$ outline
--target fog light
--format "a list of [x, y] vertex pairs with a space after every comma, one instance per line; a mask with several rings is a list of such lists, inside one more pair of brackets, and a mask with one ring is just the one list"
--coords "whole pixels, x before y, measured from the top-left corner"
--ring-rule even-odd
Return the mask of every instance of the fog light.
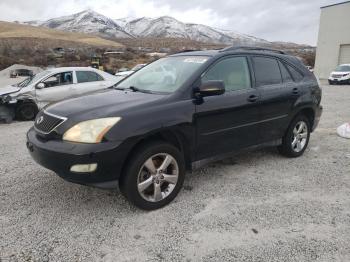
[[72, 172], [81, 173], [90, 173], [96, 171], [97, 167], [97, 164], [95, 163], [91, 164], [89, 164], [75, 165], [70, 168], [71, 173]]

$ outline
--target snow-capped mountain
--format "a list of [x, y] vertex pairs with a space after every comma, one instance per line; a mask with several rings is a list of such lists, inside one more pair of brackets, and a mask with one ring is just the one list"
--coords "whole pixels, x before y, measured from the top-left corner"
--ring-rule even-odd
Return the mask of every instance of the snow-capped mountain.
[[85, 11], [75, 14], [67, 16], [51, 19], [47, 21], [34, 21], [26, 22], [26, 24], [36, 26], [40, 26], [66, 31], [84, 33], [98, 35], [102, 37], [115, 38], [119, 38], [132, 37], [131, 35], [124, 31], [124, 29], [111, 19], [98, 13], [91, 10], [85, 10]]
[[205, 25], [185, 23], [179, 21], [172, 17], [166, 16], [156, 18], [141, 18], [130, 21], [124, 25], [124, 30], [136, 37], [154, 37], [177, 38], [185, 38], [201, 42], [219, 43], [228, 44], [238, 43], [243, 44], [269, 43], [267, 41], [231, 31], [219, 30]]
[[268, 41], [250, 36], [231, 31], [216, 29], [205, 25], [185, 23], [179, 21], [172, 17], [166, 16], [155, 18], [146, 18], [146, 17], [135, 19], [126, 18], [114, 20], [100, 14], [91, 10], [87, 10], [82, 12], [68, 16], [51, 19], [47, 21], [31, 21], [25, 23], [35, 26], [41, 26], [66, 31], [85, 33], [98, 35], [107, 38], [127, 38], [150, 37], [175, 38], [184, 38], [201, 42], [227, 44], [237, 44], [252, 45], [269, 43]]

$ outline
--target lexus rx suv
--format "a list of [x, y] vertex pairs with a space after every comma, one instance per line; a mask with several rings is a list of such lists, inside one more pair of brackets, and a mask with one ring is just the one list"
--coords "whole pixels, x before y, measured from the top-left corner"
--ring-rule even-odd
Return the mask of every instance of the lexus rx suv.
[[[75, 183], [107, 188], [119, 187], [124, 196], [137, 207], [148, 210], [157, 209], [171, 202], [179, 192], [184, 182], [186, 170], [191, 170], [212, 161], [216, 161], [244, 149], [256, 148], [262, 146], [276, 146], [280, 153], [288, 157], [300, 157], [308, 146], [310, 135], [318, 124], [322, 112], [321, 101], [321, 90], [315, 77], [298, 59], [282, 52], [263, 48], [232, 47], [221, 50], [188, 52], [176, 54], [158, 60], [146, 66], [116, 85], [107, 90], [57, 103], [41, 111], [37, 116], [33, 127], [27, 132], [27, 147], [31, 155], [37, 163], [53, 171], [66, 180]], [[172, 73], [165, 76], [160, 73], [162, 68], [168, 68]]]

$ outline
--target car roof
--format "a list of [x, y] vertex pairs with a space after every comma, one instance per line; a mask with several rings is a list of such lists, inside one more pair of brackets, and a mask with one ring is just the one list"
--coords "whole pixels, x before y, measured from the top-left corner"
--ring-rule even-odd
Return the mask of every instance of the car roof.
[[200, 56], [217, 57], [221, 57], [229, 55], [245, 54], [246, 55], [266, 55], [275, 57], [287, 60], [295, 65], [299, 67], [301, 62], [298, 58], [292, 55], [287, 54], [280, 50], [271, 49], [262, 47], [240, 46], [232, 46], [234, 47], [229, 47], [222, 49], [216, 50], [194, 51], [187, 51], [171, 55], [171, 57], [186, 56]]
[[170, 57], [185, 56], [217, 56], [215, 55], [219, 54], [219, 50], [206, 50], [204, 51], [186, 51], [178, 53], [169, 56], [172, 56]]
[[91, 67], [59, 67], [57, 68], [48, 68], [47, 70], [54, 73], [56, 72], [69, 71], [83, 70], [88, 71], [100, 71], [96, 69]]
[[231, 55], [257, 55], [261, 56], [262, 55], [281, 59], [281, 60], [293, 65], [306, 74], [310, 72], [305, 66], [301, 60], [301, 59], [295, 56], [286, 53], [280, 50], [271, 49], [262, 47], [240, 46], [235, 46], [217, 50], [193, 51], [187, 51], [175, 54], [169, 57], [192, 56], [206, 56], [212, 59], [219, 59], [219, 58]]
[[298, 59], [295, 57], [287, 54], [280, 50], [276, 50], [267, 48], [253, 47], [244, 47], [246, 46], [241, 47], [237, 46], [239, 47], [230, 47], [222, 49], [216, 50], [194, 51], [187, 51], [171, 55], [172, 57], [185, 56], [200, 56], [219, 57], [234, 54], [248, 54], [265, 55], [274, 56], [282, 58], [288, 58], [289, 60], [293, 60]]

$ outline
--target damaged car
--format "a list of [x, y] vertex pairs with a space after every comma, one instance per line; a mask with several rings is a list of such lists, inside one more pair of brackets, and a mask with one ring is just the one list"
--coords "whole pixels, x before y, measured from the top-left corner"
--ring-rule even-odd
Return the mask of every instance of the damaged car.
[[32, 76], [17, 84], [5, 87], [0, 89], [0, 118], [7, 122], [11, 122], [13, 118], [26, 121], [32, 120], [36, 117], [37, 112], [49, 104], [64, 100], [70, 98], [76, 97], [87, 94], [110, 87], [117, 83], [118, 79], [114, 76], [96, 69], [87, 67], [68, 67], [64, 68], [55, 68], [44, 71]]

